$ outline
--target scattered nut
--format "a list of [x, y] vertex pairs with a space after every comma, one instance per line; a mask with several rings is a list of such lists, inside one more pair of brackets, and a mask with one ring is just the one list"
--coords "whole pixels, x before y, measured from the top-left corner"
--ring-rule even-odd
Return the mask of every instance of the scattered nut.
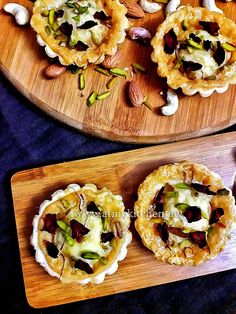
[[203, 6], [210, 11], [213, 11], [217, 12], [222, 13], [224, 12], [218, 8], [215, 3], [215, 0], [203, 0]]
[[151, 37], [151, 33], [146, 29], [141, 27], [134, 27], [130, 29], [127, 32], [128, 37], [132, 40], [143, 39], [145, 40], [146, 39], [150, 40], [152, 36]]
[[65, 66], [58, 64], [53, 64], [51, 65], [46, 68], [44, 73], [47, 78], [52, 79], [59, 77], [61, 74], [65, 72], [67, 68]]
[[118, 67], [121, 60], [122, 55], [120, 50], [118, 50], [115, 55], [111, 56], [107, 56], [102, 63], [102, 64], [105, 68], [110, 69], [117, 67]]
[[178, 97], [176, 93], [171, 89], [169, 88], [167, 92], [167, 101], [165, 105], [161, 108], [161, 111], [163, 115], [168, 115], [166, 116], [172, 115], [177, 111], [178, 107]]
[[145, 98], [138, 84], [133, 80], [131, 80], [129, 86], [128, 93], [130, 101], [133, 106], [139, 106], [143, 104], [145, 100]]
[[185, 248], [184, 251], [184, 253], [187, 259], [188, 258], [189, 258], [193, 256], [194, 254], [193, 255], [193, 250], [192, 249], [188, 247], [189, 248]]
[[113, 219], [111, 223], [111, 227], [115, 237], [116, 239], [117, 237], [121, 239], [122, 237], [123, 239], [124, 234], [123, 229], [121, 223], [121, 222], [116, 219]]
[[180, 4], [180, 0], [170, 0], [167, 5], [166, 8], [165, 12], [166, 14], [167, 15], [175, 11], [176, 11]]
[[5, 12], [12, 14], [15, 18], [16, 23], [19, 25], [24, 25], [28, 24], [28, 23], [30, 19], [30, 15], [28, 10], [23, 6], [16, 3], [7, 3], [4, 7]]
[[140, 0], [139, 2], [141, 7], [143, 10], [144, 11], [148, 13], [155, 13], [161, 9], [161, 7], [158, 3], [150, 2], [147, 0]]
[[143, 18], [145, 15], [143, 10], [142, 9], [135, 1], [131, 0], [121, 0], [120, 2], [126, 7], [128, 11], [127, 14], [128, 16], [136, 18]]

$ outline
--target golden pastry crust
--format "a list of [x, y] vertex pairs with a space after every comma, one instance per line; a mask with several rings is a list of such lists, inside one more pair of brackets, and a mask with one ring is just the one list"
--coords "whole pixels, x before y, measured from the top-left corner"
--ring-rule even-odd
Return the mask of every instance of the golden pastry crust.
[[[171, 164], [160, 167], [149, 175], [140, 186], [138, 190], [138, 199], [135, 204], [134, 209], [137, 216], [135, 223], [135, 227], [142, 239], [144, 245], [154, 253], [157, 259], [173, 264], [182, 265], [198, 265], [203, 262], [214, 257], [224, 249], [226, 242], [230, 235], [234, 222], [235, 224], [236, 211], [234, 198], [230, 190], [224, 188], [221, 178], [215, 173], [211, 171], [204, 165], [185, 161], [179, 163]], [[216, 192], [221, 189], [225, 195], [206, 195], [196, 192], [209, 202], [208, 210], [209, 214], [208, 220], [204, 219], [202, 215], [201, 220], [191, 223], [186, 223], [186, 218], [180, 215], [175, 219], [171, 220], [167, 214], [175, 214], [177, 209], [168, 212], [166, 204], [164, 200], [164, 210], [162, 215], [153, 215], [157, 213], [154, 207], [154, 199], [161, 189], [166, 184], [174, 186], [179, 183], [184, 183], [189, 185], [195, 182], [209, 187], [211, 191]], [[205, 233], [206, 245], [200, 249], [198, 244], [192, 240], [190, 233], [200, 230]], [[213, 210], [217, 208], [223, 208], [224, 214], [219, 218], [218, 222], [212, 223], [209, 219], [212, 215]], [[164, 222], [170, 223], [167, 225], [169, 237], [167, 241], [162, 240], [159, 226]], [[180, 224], [181, 218], [184, 222], [182, 223], [189, 228], [193, 228], [193, 230], [188, 230]], [[180, 228], [172, 228], [178, 226], [179, 224]], [[173, 230], [175, 235], [172, 234]]]
[[[103, 282], [105, 275], [114, 273], [118, 267], [118, 261], [124, 259], [127, 253], [127, 245], [131, 242], [132, 236], [128, 229], [130, 224], [130, 219], [128, 214], [124, 212], [124, 205], [121, 196], [112, 194], [112, 192], [106, 188], [99, 190], [92, 184], [86, 184], [84, 187], [74, 184], [68, 186], [66, 190], [59, 190], [52, 195], [52, 200], [43, 202], [40, 207], [39, 214], [35, 216], [33, 224], [34, 228], [31, 240], [36, 252], [36, 259], [45, 269], [50, 274], [57, 277], [63, 282], [68, 283], [75, 282], [80, 284], [95, 283], [99, 283]], [[85, 226], [85, 233], [80, 235], [78, 240], [74, 237], [71, 222], [76, 223], [75, 220], [82, 225], [82, 234]], [[87, 271], [76, 266], [76, 262], [80, 261], [84, 262], [92, 268]], [[83, 253], [90, 252], [100, 255], [93, 259], [85, 258]], [[48, 242], [53, 243], [53, 252], [49, 251]], [[105, 232], [108, 237], [108, 241], [101, 239]], [[91, 210], [87, 210], [90, 203], [92, 207]], [[117, 223], [121, 233], [117, 232]], [[53, 256], [56, 247], [56, 257]], [[102, 219], [106, 216], [107, 220]], [[62, 220], [62, 225], [59, 225]], [[64, 231], [64, 226], [67, 226]]]
[[[91, 6], [90, 1], [97, 9], [99, 13], [101, 9], [110, 18], [109, 23], [111, 23], [111, 28], [107, 27], [106, 32], [100, 44], [90, 44], [89, 48], [85, 51], [77, 51], [76, 49], [65, 46], [61, 46], [61, 41], [60, 36], [55, 38], [53, 34], [48, 34], [45, 29], [48, 24], [48, 18], [43, 16], [42, 17], [43, 12], [53, 9], [57, 10], [68, 1], [62, 0], [37, 0], [34, 5], [33, 14], [31, 21], [31, 25], [46, 45], [59, 57], [59, 61], [64, 65], [76, 64], [80, 67], [84, 67], [89, 63], [101, 63], [104, 59], [106, 55], [114, 55], [117, 50], [117, 45], [125, 40], [126, 35], [125, 31], [128, 27], [128, 20], [125, 15], [127, 12], [126, 8], [117, 0], [85, 0], [77, 2], [80, 6], [86, 6], [86, 2], [89, 8]], [[82, 37], [87, 38], [88, 34], [84, 33]], [[77, 1], [71, 0], [72, 3]], [[104, 29], [106, 27], [102, 25]]]
[[[187, 95], [192, 95], [198, 92], [204, 96], [208, 96], [210, 91], [212, 91], [226, 87], [230, 84], [236, 84], [236, 50], [232, 52], [229, 62], [219, 70], [221, 72], [217, 74], [216, 79], [208, 79], [202, 78], [196, 79], [192, 79], [183, 74], [179, 69], [175, 67], [177, 61], [175, 53], [169, 54], [164, 51], [164, 35], [173, 29], [177, 37], [178, 42], [184, 41], [191, 32], [202, 30], [202, 28], [199, 24], [199, 21], [216, 22], [220, 28], [219, 32], [220, 36], [216, 37], [224, 40], [224, 41], [236, 46], [236, 26], [234, 22], [227, 18], [223, 14], [211, 11], [204, 8], [194, 8], [190, 6], [186, 6], [168, 15], [163, 23], [158, 27], [155, 35], [151, 42], [154, 50], [152, 54], [152, 61], [158, 64], [157, 72], [159, 76], [167, 78], [167, 84], [174, 89], [182, 88], [183, 93]], [[187, 27], [184, 31], [183, 29], [183, 20]]]

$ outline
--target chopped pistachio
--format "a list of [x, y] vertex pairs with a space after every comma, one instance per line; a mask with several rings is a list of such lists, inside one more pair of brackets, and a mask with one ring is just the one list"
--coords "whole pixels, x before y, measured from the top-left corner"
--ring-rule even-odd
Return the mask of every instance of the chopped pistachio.
[[53, 9], [49, 11], [48, 20], [50, 25], [52, 26], [54, 22], [54, 20], [55, 10]]
[[108, 222], [108, 216], [106, 215], [102, 215], [101, 217], [102, 221], [103, 229], [105, 232], [107, 229], [109, 220]]
[[98, 67], [97, 66], [94, 70], [104, 75], [109, 76], [110, 76], [110, 73], [106, 70], [102, 68]]
[[172, 191], [168, 192], [165, 192], [164, 195], [168, 198], [172, 198], [178, 196], [179, 193], [176, 191]]
[[65, 222], [61, 220], [57, 220], [56, 222], [59, 227], [64, 231], [66, 232], [68, 228], [68, 226]]
[[180, 244], [180, 248], [183, 249], [191, 246], [192, 244], [192, 242], [190, 240], [187, 239], [183, 240]]
[[187, 29], [187, 22], [188, 21], [184, 20], [182, 22], [182, 28], [185, 32]]
[[145, 105], [149, 110], [153, 111], [153, 107], [146, 101], [148, 100], [144, 100], [143, 105]]
[[41, 16], [46, 17], [48, 17], [49, 13], [49, 12], [50, 11], [46, 10], [42, 12], [41, 15]]
[[190, 46], [197, 49], [203, 49], [203, 48], [202, 44], [197, 43], [193, 40], [192, 39], [188, 39], [187, 41]]
[[80, 15], [76, 15], [78, 16], [74, 16], [73, 19], [74, 20], [79, 23], [80, 21]]
[[114, 69], [110, 69], [110, 73], [116, 76], [122, 76], [126, 78], [128, 77], [128, 72], [121, 68], [112, 68]]
[[93, 91], [87, 99], [87, 106], [90, 107], [91, 106], [95, 103], [96, 99], [98, 93], [95, 91], [94, 92]]
[[73, 246], [75, 244], [75, 240], [68, 234], [69, 233], [63, 232], [63, 235], [66, 241], [69, 245], [69, 246]]
[[117, 79], [117, 77], [112, 77], [107, 83], [106, 85], [107, 89], [111, 89], [114, 85]]
[[141, 65], [137, 63], [133, 63], [132, 66], [134, 69], [142, 72], [145, 73], [147, 72], [146, 68]]
[[201, 215], [204, 219], [208, 220], [209, 218], [206, 213], [202, 210], [201, 211]]
[[58, 36], [62, 34], [60, 30], [56, 30], [58, 31], [55, 31], [53, 35], [55, 39], [57, 36]]
[[56, 31], [55, 32], [59, 30], [59, 25], [58, 24], [54, 22], [51, 26], [51, 28], [54, 30], [52, 31]]
[[97, 95], [96, 99], [98, 100], [102, 100], [106, 98], [110, 95], [111, 92], [109, 91], [107, 91], [102, 93], [98, 95]]
[[191, 230], [187, 229], [183, 229], [182, 232], [188, 234], [186, 233], [190, 233]]
[[168, 0], [154, 0], [154, 2], [156, 2], [166, 4], [170, 1]]
[[88, 8], [88, 7], [79, 6], [77, 3], [74, 3], [75, 7], [79, 14], [83, 14], [83, 13], [87, 12]]
[[98, 46], [100, 45], [100, 43], [96, 35], [96, 33], [91, 30], [90, 31], [91, 37], [94, 44]]
[[190, 189], [190, 186], [187, 184], [183, 182], [184, 183], [178, 183], [174, 185], [176, 188], [183, 189]]
[[52, 31], [50, 26], [48, 25], [46, 25], [45, 28], [45, 32], [49, 35], [50, 35]]
[[89, 252], [89, 251], [87, 252], [83, 252], [81, 255], [82, 258], [86, 259], [95, 260], [100, 258], [100, 255], [98, 253], [94, 252]]
[[69, 1], [65, 3], [67, 4], [66, 5], [70, 8], [75, 8], [75, 4]]
[[82, 90], [85, 88], [85, 78], [83, 73], [80, 73], [79, 76], [79, 89]]
[[177, 69], [175, 70], [179, 69], [182, 63], [182, 59], [179, 59], [176, 63], [173, 69]]
[[175, 204], [175, 207], [179, 210], [185, 210], [190, 206], [188, 204], [184, 203], [179, 203]]
[[213, 225], [212, 227], [211, 225], [207, 231], [207, 236], [209, 236], [212, 232], [214, 229]]
[[99, 262], [104, 265], [106, 265], [108, 261], [108, 259], [104, 257], [100, 257]]
[[222, 43], [221, 46], [226, 50], [230, 52], [234, 51], [236, 48], [236, 47], [230, 44], [226, 43]]

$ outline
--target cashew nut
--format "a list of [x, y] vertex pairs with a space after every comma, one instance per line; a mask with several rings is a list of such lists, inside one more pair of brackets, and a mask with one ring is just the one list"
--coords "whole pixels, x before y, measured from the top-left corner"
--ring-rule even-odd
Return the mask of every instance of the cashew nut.
[[203, 6], [209, 10], [210, 11], [214, 11], [219, 13], [223, 13], [223, 11], [218, 8], [215, 3], [215, 0], [203, 0]]
[[176, 93], [171, 89], [169, 88], [167, 92], [167, 101], [166, 103], [161, 109], [162, 114], [167, 116], [172, 115], [177, 111], [178, 107], [178, 97]]
[[16, 3], [7, 3], [4, 7], [5, 12], [12, 14], [14, 16], [15, 16], [16, 23], [19, 25], [25, 25], [29, 22], [30, 18], [30, 15], [28, 10], [23, 6]]
[[160, 10], [161, 8], [161, 7], [158, 3], [150, 2], [147, 0], [140, 0], [139, 3], [141, 7], [143, 10], [144, 11], [148, 13], [154, 13]]
[[166, 14], [167, 15], [175, 11], [176, 11], [180, 4], [180, 0], [170, 0], [167, 5], [166, 8], [165, 12]]

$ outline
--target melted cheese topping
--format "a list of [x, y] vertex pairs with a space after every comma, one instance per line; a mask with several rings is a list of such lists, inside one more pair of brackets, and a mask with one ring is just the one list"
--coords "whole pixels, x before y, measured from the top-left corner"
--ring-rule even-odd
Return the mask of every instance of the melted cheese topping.
[[[94, 14], [103, 10], [105, 14], [105, 9], [98, 5], [96, 1], [90, 0], [79, 1], [79, 6], [88, 8], [86, 12], [81, 14], [76, 13], [76, 9], [70, 8], [65, 4], [56, 9], [64, 11], [63, 17], [57, 19], [57, 22], [60, 27], [64, 22], [68, 22], [73, 28], [72, 33], [70, 37], [70, 41], [75, 44], [80, 41], [90, 46], [96, 45], [95, 44], [92, 39], [91, 34], [91, 30], [96, 38], [96, 39], [99, 44], [106, 36], [108, 32], [108, 27], [101, 23], [100, 20], [94, 18]], [[89, 21], [93, 21], [98, 24], [88, 29], [79, 29], [78, 27]], [[74, 18], [79, 16], [79, 21], [75, 21]]]
[[209, 227], [209, 220], [202, 217], [200, 220], [190, 223], [187, 220], [187, 219], [180, 210], [174, 206], [179, 203], [184, 203], [190, 206], [196, 206], [200, 208], [202, 213], [205, 217], [209, 217], [210, 213], [210, 202], [211, 196], [201, 193], [196, 196], [193, 195], [191, 190], [175, 189], [178, 191], [178, 195], [176, 197], [168, 198], [164, 198], [164, 218], [168, 226], [182, 229], [186, 229], [190, 231], [206, 231]]
[[[202, 50], [191, 47], [192, 48], [192, 52], [190, 52], [186, 49], [180, 49], [178, 52], [178, 57], [185, 61], [190, 61], [201, 64], [202, 68], [201, 69], [197, 71], [193, 71], [194, 79], [199, 79], [209, 77], [218, 73], [218, 70], [228, 62], [232, 54], [226, 51], [225, 52], [225, 59], [223, 63], [219, 66], [218, 65], [214, 59], [212, 50]], [[222, 43], [226, 43], [228, 41], [221, 35], [217, 36], [213, 36], [211, 35], [206, 31], [202, 30], [200, 31], [196, 31], [194, 34], [200, 38], [211, 41], [212, 43], [216, 45], [217, 41], [220, 41], [222, 45]]]

